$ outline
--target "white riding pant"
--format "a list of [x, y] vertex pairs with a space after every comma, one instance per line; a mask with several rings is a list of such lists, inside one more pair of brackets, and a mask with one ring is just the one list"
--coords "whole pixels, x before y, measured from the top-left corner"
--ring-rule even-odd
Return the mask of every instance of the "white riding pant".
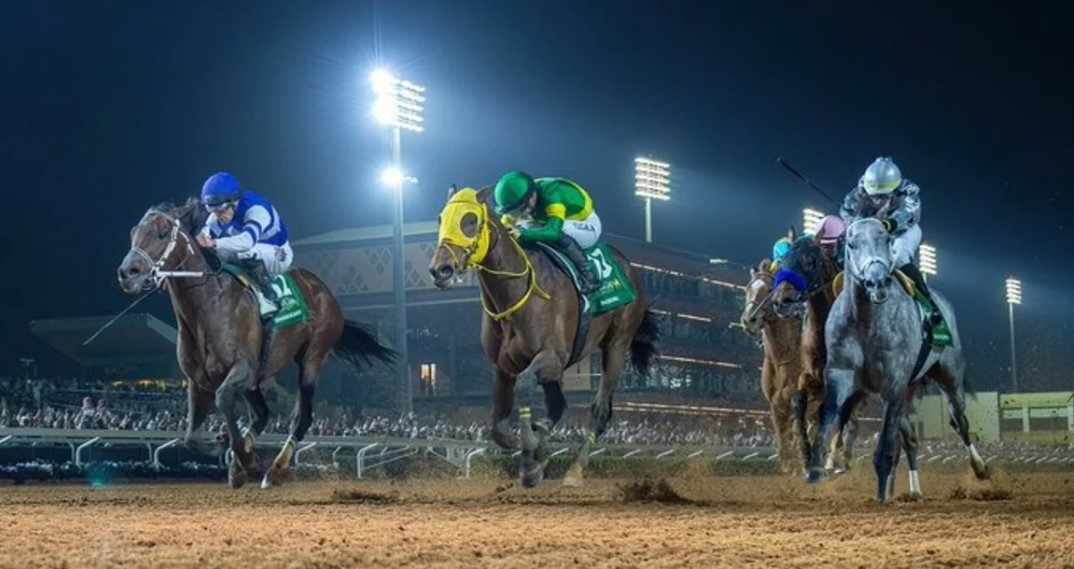
[[265, 243], [257, 243], [250, 249], [242, 252], [218, 251], [220, 258], [226, 262], [234, 262], [252, 259], [256, 259], [263, 262], [270, 276], [274, 277], [288, 271], [293, 261], [293, 252], [289, 243], [284, 243], [281, 247]]
[[892, 244], [892, 252], [894, 259], [896, 268], [901, 267], [914, 262], [917, 252], [922, 240], [922, 230], [918, 224], [914, 224], [903, 233], [895, 238]]
[[[594, 211], [588, 217], [583, 220], [565, 220], [562, 229], [563, 233], [575, 240], [582, 249], [587, 249], [596, 245], [601, 235], [602, 226], [600, 219]], [[536, 225], [533, 221], [527, 220], [521, 220], [517, 222], [518, 226], [524, 228]]]

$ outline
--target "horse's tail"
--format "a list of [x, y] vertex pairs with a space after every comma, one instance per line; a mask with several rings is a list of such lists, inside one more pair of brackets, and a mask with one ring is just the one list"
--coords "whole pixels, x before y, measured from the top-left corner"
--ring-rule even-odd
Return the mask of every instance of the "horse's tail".
[[962, 378], [962, 387], [964, 394], [968, 397], [976, 399], [977, 394], [973, 388], [969, 379], [969, 374], [964, 372]]
[[643, 319], [631, 340], [630, 349], [631, 362], [642, 375], [648, 374], [653, 358], [659, 353], [655, 344], [659, 341], [660, 332], [655, 313], [650, 308], [646, 308]]
[[400, 355], [396, 351], [379, 343], [375, 333], [369, 330], [366, 326], [347, 320], [344, 324], [344, 328], [341, 336], [333, 348], [333, 355], [351, 364], [357, 369], [361, 369], [363, 365], [370, 365], [375, 359], [387, 364], [395, 363]]

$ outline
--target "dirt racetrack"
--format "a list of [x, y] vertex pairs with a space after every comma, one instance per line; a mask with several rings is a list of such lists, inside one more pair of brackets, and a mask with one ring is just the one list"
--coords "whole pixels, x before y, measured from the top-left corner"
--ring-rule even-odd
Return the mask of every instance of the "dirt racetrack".
[[1001, 475], [993, 482], [977, 483], [968, 475], [922, 472], [924, 499], [910, 500], [905, 496], [886, 506], [872, 502], [873, 474], [860, 470], [823, 486], [808, 487], [796, 480], [770, 476], [721, 477], [685, 475], [669, 480], [667, 485], [593, 479], [583, 489], [566, 489], [551, 480], [528, 492], [505, 480], [413, 481], [301, 481], [265, 492], [252, 486], [234, 492], [223, 484], [119, 484], [104, 488], [66, 485], [0, 487], [0, 567], [229, 567], [251, 569], [274, 567], [566, 567], [825, 567], [1074, 567], [1074, 472]]

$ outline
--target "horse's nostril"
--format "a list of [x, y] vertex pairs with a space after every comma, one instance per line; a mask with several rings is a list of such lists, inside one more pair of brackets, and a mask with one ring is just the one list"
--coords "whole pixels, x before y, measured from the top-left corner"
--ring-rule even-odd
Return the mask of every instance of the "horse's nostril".
[[885, 287], [890, 285], [892, 282], [892, 278], [889, 276], [884, 279], [883, 284]]
[[446, 280], [452, 277], [454, 273], [454, 269], [449, 265], [444, 265], [439, 267], [432, 269], [433, 276], [442, 280]]

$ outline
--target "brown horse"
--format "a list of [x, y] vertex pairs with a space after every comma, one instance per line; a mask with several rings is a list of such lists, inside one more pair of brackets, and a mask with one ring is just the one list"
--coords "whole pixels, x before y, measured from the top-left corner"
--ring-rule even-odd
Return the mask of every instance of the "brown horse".
[[[458, 275], [472, 268], [478, 272], [484, 315], [480, 337], [494, 372], [492, 438], [501, 448], [518, 449], [519, 441], [512, 432], [511, 419], [516, 397], [516, 381], [527, 390], [532, 377], [544, 389], [547, 417], [531, 423], [530, 406], [524, 402], [519, 411], [521, 450], [519, 469], [522, 485], [532, 488], [542, 480], [548, 457], [545, 447], [549, 432], [561, 419], [568, 405], [562, 390], [562, 375], [571, 358], [581, 306], [574, 284], [545, 254], [526, 252], [495, 216], [491, 215], [489, 187], [478, 191], [468, 188], [453, 193], [441, 214], [438, 246], [429, 268], [437, 288], [446, 289]], [[637, 370], [646, 374], [654, 353], [658, 332], [653, 313], [647, 309], [638, 278], [626, 258], [616, 250], [615, 255], [639, 294], [634, 302], [592, 318], [580, 357], [599, 348], [603, 367], [599, 389], [591, 406], [587, 437], [579, 447], [577, 457], [565, 479], [565, 485], [580, 485], [591, 446], [605, 430], [612, 415], [612, 396], [629, 354]]]
[[[746, 303], [740, 319], [741, 326], [748, 336], [761, 339], [765, 351], [761, 377], [761, 389], [770, 406], [772, 420], [777, 440], [781, 469], [785, 473], [796, 473], [796, 462], [791, 442], [795, 439], [792, 411], [792, 401], [798, 392], [798, 384], [801, 367], [801, 321], [796, 318], [780, 318], [772, 307], [771, 298], [774, 276], [769, 270], [770, 260], [762, 260], [756, 269], [751, 269], [751, 279], [746, 290]], [[803, 461], [809, 457], [800, 457]]]
[[[171, 299], [178, 327], [177, 353], [181, 370], [188, 379], [189, 416], [184, 442], [190, 449], [210, 455], [224, 450], [194, 436], [215, 404], [226, 419], [226, 438], [233, 454], [228, 478], [232, 488], [240, 488], [258, 467], [252, 444], [267, 424], [269, 410], [259, 385], [264, 379], [278, 372], [292, 360], [299, 367], [299, 393], [292, 419], [290, 435], [261, 483], [263, 488], [285, 480], [296, 444], [303, 439], [312, 421], [313, 397], [322, 365], [331, 353], [359, 368], [373, 358], [391, 363], [396, 353], [378, 343], [376, 337], [357, 324], [345, 320], [339, 305], [325, 284], [309, 272], [297, 268], [290, 271], [310, 309], [311, 320], [278, 330], [273, 336], [267, 366], [259, 371], [262, 329], [258, 303], [252, 292], [229, 273], [216, 270], [192, 238], [204, 223], [205, 213], [195, 198], [180, 208], [167, 204], [150, 209], [131, 231], [131, 248], [118, 269], [119, 284], [126, 293], [137, 294], [165, 285]], [[245, 396], [251, 413], [249, 428], [240, 435], [237, 420], [238, 396]]]

